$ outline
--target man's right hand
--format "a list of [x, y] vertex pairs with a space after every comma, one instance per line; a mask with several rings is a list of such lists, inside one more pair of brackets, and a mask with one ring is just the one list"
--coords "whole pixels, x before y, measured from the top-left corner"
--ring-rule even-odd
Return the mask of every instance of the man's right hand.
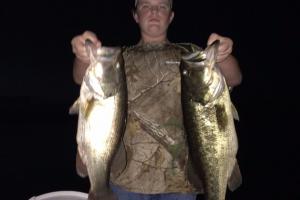
[[85, 41], [88, 39], [92, 41], [94, 45], [98, 48], [101, 47], [101, 41], [97, 38], [96, 34], [90, 31], [85, 31], [83, 34], [75, 36], [71, 41], [72, 49], [72, 50], [75, 55], [77, 59], [84, 63], [89, 63], [89, 59], [85, 46]]

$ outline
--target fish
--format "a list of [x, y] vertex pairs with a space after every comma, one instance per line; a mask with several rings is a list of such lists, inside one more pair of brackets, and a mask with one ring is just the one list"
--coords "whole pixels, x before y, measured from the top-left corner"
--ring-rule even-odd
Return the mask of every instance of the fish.
[[[127, 114], [127, 90], [123, 56], [121, 48], [117, 47], [105, 47], [95, 48], [91, 41], [86, 41], [86, 48], [89, 54], [90, 60], [90, 64], [85, 73], [80, 89], [80, 93], [79, 97], [70, 108], [69, 113], [74, 114], [78, 113], [77, 133], [76, 137], [77, 145], [78, 158], [84, 166], [76, 171], [83, 177], [87, 174], [89, 179], [90, 185], [88, 200], [117, 200], [117, 196], [112, 191], [109, 184], [111, 164], [125, 130]], [[87, 167], [84, 173], [83, 167]]]
[[232, 191], [238, 188], [242, 183], [242, 179], [236, 157], [238, 149], [238, 140], [235, 127], [235, 119], [238, 120], [238, 114], [230, 98], [230, 89], [227, 85], [225, 79], [217, 65], [216, 59], [220, 42], [221, 41], [217, 40], [203, 50], [199, 48], [188, 52], [182, 56], [180, 64], [181, 82], [181, 96], [184, 126], [189, 148], [189, 156], [194, 170], [203, 184], [204, 194], [206, 200], [224, 200], [227, 192], [227, 186]]

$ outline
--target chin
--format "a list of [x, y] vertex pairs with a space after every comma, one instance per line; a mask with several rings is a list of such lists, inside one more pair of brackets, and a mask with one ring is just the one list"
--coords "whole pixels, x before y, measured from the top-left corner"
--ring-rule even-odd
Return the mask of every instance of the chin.
[[160, 27], [162, 26], [156, 25], [150, 25], [147, 30], [148, 33], [152, 35], [152, 34], [157, 35], [161, 35], [164, 31], [165, 30]]

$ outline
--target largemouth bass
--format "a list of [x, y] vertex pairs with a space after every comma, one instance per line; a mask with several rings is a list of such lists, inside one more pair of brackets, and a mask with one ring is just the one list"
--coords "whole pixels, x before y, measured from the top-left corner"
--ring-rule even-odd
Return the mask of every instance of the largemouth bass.
[[216, 58], [219, 42], [218, 40], [204, 50], [196, 49], [186, 55], [183, 56], [180, 65], [182, 88], [182, 104], [184, 119], [184, 124], [190, 151], [190, 155], [193, 166], [203, 183], [206, 200], [224, 200], [228, 184], [230, 190], [236, 189], [241, 183], [241, 178], [236, 158], [238, 148], [238, 144], [234, 121], [234, 117], [238, 118], [237, 113], [231, 101], [229, 91], [224, 78], [220, 71], [216, 65]]
[[124, 67], [124, 63], [120, 48], [102, 47], [97, 49], [93, 48], [91, 42], [87, 41], [86, 47], [90, 56], [90, 64], [86, 71], [80, 90], [80, 95], [78, 99], [70, 109], [70, 113], [74, 113], [78, 109], [79, 114], [78, 118], [77, 139], [79, 157], [86, 168], [90, 183], [89, 200], [115, 200], [117, 199], [109, 187], [110, 168], [112, 160], [125, 129], [126, 118], [127, 114], [127, 91]]

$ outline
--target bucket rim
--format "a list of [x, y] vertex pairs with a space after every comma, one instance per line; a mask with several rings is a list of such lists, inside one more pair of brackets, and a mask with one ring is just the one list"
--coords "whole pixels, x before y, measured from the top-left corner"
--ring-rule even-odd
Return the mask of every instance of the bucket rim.
[[81, 192], [77, 191], [69, 191], [65, 190], [67, 191], [55, 191], [39, 195], [40, 196], [35, 196], [29, 199], [30, 200], [43, 200], [50, 197], [50, 198], [53, 197], [61, 197], [65, 196], [70, 197], [75, 196], [73, 197], [78, 197], [82, 198], [81, 197], [86, 199], [88, 198], [88, 194], [86, 193]]

